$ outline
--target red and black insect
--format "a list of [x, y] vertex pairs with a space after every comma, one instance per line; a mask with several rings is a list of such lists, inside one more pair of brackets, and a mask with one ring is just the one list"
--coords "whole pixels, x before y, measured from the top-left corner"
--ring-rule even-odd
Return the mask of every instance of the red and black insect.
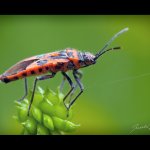
[[[78, 51], [75, 49], [67, 48], [67, 49], [55, 52], [48, 53], [35, 56], [25, 59], [19, 62], [13, 66], [1, 75], [0, 76], [0, 80], [5, 83], [9, 83], [9, 82], [24, 78], [25, 84], [25, 94], [19, 101], [23, 100], [27, 95], [28, 94], [27, 77], [30, 76], [34, 75], [38, 75], [38, 77], [36, 77], [34, 81], [33, 92], [31, 98], [30, 105], [29, 103], [28, 116], [29, 114], [30, 108], [34, 98], [34, 96], [36, 85], [38, 80], [45, 80], [51, 78], [55, 76], [57, 72], [61, 71], [62, 75], [64, 76], [64, 80], [67, 79], [71, 87], [71, 88], [64, 98], [63, 101], [68, 111], [75, 101], [81, 94], [83, 92], [84, 88], [80, 80], [82, 76], [81, 72], [78, 71], [78, 69], [89, 66], [95, 64], [97, 59], [103, 54], [108, 51], [120, 49], [120, 47], [116, 47], [108, 49], [106, 49], [114, 39], [118, 37], [121, 34], [128, 30], [128, 28], [125, 28], [113, 36], [100, 51], [95, 55], [92, 54], [88, 52], [82, 52]], [[80, 89], [80, 91], [78, 94], [75, 98], [71, 100], [68, 106], [65, 103], [65, 99], [71, 94], [73, 94], [78, 85]], [[70, 70], [73, 70], [73, 75], [76, 82], [76, 86], [75, 87], [71, 79], [66, 73], [66, 72]], [[49, 75], [42, 75], [48, 72], [52, 73]], [[62, 82], [61, 87], [62, 90], [63, 84], [65, 82]]]

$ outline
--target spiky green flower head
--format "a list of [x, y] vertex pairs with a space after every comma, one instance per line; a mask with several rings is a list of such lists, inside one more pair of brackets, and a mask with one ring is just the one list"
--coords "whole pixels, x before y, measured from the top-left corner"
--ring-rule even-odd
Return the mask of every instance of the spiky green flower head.
[[46, 135], [67, 134], [67, 133], [75, 131], [79, 126], [79, 125], [72, 122], [70, 120], [72, 117], [72, 109], [69, 110], [69, 117], [66, 116], [68, 112], [65, 106], [64, 107], [63, 99], [64, 95], [60, 92], [59, 87], [56, 93], [49, 89], [44, 90], [40, 87], [37, 88], [39, 89], [35, 92], [34, 99], [32, 106], [31, 107], [30, 114], [28, 117], [28, 110], [29, 102], [31, 97], [32, 91], [30, 91], [27, 97], [27, 98], [20, 102], [15, 102], [16, 104], [17, 112], [15, 117], [22, 126], [23, 128], [22, 134], [27, 135]]

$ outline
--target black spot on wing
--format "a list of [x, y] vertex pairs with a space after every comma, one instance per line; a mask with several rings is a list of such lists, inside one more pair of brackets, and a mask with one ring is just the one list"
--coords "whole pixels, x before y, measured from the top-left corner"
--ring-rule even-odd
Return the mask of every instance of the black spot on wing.
[[62, 62], [58, 62], [55, 67], [56, 71], [57, 70], [61, 69], [64, 65], [64, 63]]
[[14, 80], [18, 80], [19, 79], [16, 75], [14, 78]]
[[47, 63], [48, 60], [40, 60], [36, 62], [38, 66], [41, 66]]
[[47, 66], [44, 68], [47, 70], [49, 70], [49, 67]]
[[33, 70], [32, 69], [31, 74], [35, 74], [35, 71]]
[[42, 68], [37, 69], [40, 71], [38, 72], [42, 72]]
[[6, 83], [7, 83], [11, 81], [7, 78], [3, 78], [2, 81]]
[[57, 65], [55, 67], [56, 71], [57, 70], [61, 69], [61, 66]]
[[26, 77], [27, 75], [27, 73], [23, 73], [22, 76]]

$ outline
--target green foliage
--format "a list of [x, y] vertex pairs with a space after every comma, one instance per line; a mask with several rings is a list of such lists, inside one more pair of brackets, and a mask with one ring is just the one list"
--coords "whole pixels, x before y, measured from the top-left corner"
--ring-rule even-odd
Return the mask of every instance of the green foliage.
[[39, 87], [35, 94], [34, 100], [32, 105], [31, 108], [29, 117], [28, 115], [28, 111], [29, 101], [31, 97], [31, 90], [30, 92], [27, 97], [27, 98], [20, 102], [14, 102], [16, 103], [16, 107], [17, 113], [15, 117], [18, 121], [23, 127], [23, 129], [22, 134], [27, 135], [41, 135], [66, 134], [66, 133], [75, 131], [75, 130], [80, 126], [69, 121], [72, 117], [72, 110], [70, 109], [69, 113], [69, 117], [67, 117], [67, 113], [68, 113], [64, 105], [63, 100], [64, 95], [58, 89], [56, 93], [49, 89], [43, 90], [43, 89]]

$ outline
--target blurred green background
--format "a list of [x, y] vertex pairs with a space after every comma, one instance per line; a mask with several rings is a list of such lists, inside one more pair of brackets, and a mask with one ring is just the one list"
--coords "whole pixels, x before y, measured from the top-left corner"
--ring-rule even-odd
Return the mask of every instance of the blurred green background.
[[[94, 54], [99, 51], [110, 38], [117, 32], [125, 27], [129, 27], [130, 30], [122, 35], [113, 42], [110, 47], [117, 46], [121, 46], [122, 50], [108, 53], [99, 58], [96, 65], [82, 69], [84, 76], [82, 80], [85, 90], [81, 97], [77, 101], [73, 107], [74, 111], [73, 121], [82, 125], [77, 131], [71, 134], [132, 134], [150, 134], [149, 126], [150, 124], [150, 67], [150, 16], [138, 16], [104, 15], [76, 15], [78, 16], [70, 15], [49, 15], [25, 16], [5, 15], [0, 17], [0, 72], [2, 73], [11, 66], [23, 59], [35, 55], [64, 49], [68, 47], [76, 48], [82, 51], [88, 51]], [[22, 80], [21, 80], [7, 84], [0, 84], [0, 134], [20, 134], [20, 128], [16, 122], [12, 117], [15, 111], [15, 106], [14, 101], [20, 98], [24, 92], [24, 85]], [[58, 73], [54, 79], [50, 81], [39, 82], [39, 85], [44, 88], [48, 86], [55, 91], [62, 80], [62, 76]], [[32, 89], [33, 80], [32, 76], [29, 80], [29, 85]], [[142, 128], [131, 131], [137, 126]], [[65, 92], [69, 86], [66, 84]]]

